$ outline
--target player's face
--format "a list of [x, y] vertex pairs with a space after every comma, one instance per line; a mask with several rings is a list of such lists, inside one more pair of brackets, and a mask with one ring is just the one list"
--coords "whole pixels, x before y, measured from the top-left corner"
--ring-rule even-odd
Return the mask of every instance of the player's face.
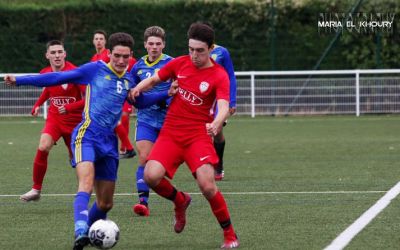
[[157, 59], [162, 53], [163, 50], [165, 46], [165, 44], [163, 40], [161, 38], [153, 36], [149, 36], [151, 37], [148, 37], [147, 41], [144, 42], [144, 46], [146, 49], [151, 61], [153, 61]]
[[211, 48], [208, 47], [207, 43], [197, 40], [193, 39], [189, 39], [189, 53], [191, 60], [196, 67], [198, 68], [202, 68], [206, 66], [210, 61], [210, 56]]
[[105, 36], [102, 34], [97, 33], [97, 34], [94, 35], [93, 39], [93, 43], [97, 51], [98, 50], [103, 50], [101, 49], [105, 48], [106, 42]]
[[51, 47], [50, 45], [46, 53], [46, 58], [48, 59], [51, 66], [57, 69], [59, 69], [63, 67], [65, 63], [66, 53], [63, 46], [61, 45], [52, 45]]
[[113, 70], [119, 74], [123, 73], [124, 71], [128, 66], [130, 57], [131, 57], [132, 53], [131, 49], [129, 47], [125, 46], [117, 45], [112, 50], [110, 56], [110, 63]]

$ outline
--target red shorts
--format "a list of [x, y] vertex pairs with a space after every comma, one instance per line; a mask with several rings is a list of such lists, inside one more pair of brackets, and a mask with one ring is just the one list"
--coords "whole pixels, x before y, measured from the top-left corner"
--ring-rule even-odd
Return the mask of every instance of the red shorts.
[[161, 132], [155, 143], [147, 160], [155, 160], [161, 163], [166, 170], [166, 175], [171, 179], [173, 178], [179, 166], [185, 161], [193, 175], [198, 168], [207, 163], [215, 166], [218, 163], [219, 159], [214, 148], [211, 137], [206, 134], [201, 134], [191, 135], [191, 139], [182, 141], [182, 137], [179, 136]]
[[129, 114], [132, 113], [133, 109], [131, 104], [130, 104], [126, 101], [125, 100], [123, 107], [122, 112], [129, 113]]

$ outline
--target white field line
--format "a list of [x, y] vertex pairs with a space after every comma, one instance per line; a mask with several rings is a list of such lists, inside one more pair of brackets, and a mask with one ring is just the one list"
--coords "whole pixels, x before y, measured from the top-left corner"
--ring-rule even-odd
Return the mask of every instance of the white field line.
[[395, 186], [390, 189], [387, 193], [365, 212], [352, 224], [344, 231], [334, 240], [333, 240], [331, 244], [327, 246], [324, 250], [340, 250], [347, 246], [354, 237], [365, 227], [384, 209], [389, 205], [391, 201], [399, 195], [400, 191], [400, 181]]
[[[305, 191], [303, 192], [223, 192], [224, 195], [261, 195], [282, 194], [361, 194], [366, 193], [364, 194], [373, 193], [384, 193], [387, 191]], [[75, 196], [75, 194], [43, 194], [42, 192], [41, 196], [55, 197], [70, 196]], [[135, 196], [138, 194], [136, 193], [116, 193], [115, 196]], [[18, 197], [21, 195], [19, 194], [0, 194], [0, 198], [5, 197]], [[200, 193], [189, 193], [192, 195], [203, 195]], [[154, 193], [150, 193], [150, 195], [157, 195]]]

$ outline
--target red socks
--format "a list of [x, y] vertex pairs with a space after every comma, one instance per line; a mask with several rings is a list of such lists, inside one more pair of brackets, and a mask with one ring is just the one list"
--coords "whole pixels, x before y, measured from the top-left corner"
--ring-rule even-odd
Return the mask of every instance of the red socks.
[[41, 190], [42, 188], [43, 180], [47, 170], [47, 163], [48, 155], [49, 153], [45, 151], [41, 151], [38, 149], [34, 160], [33, 167], [33, 184], [32, 188], [37, 190]]
[[163, 178], [157, 186], [152, 189], [159, 195], [174, 202], [175, 205], [179, 205], [183, 203], [185, 201], [185, 197], [182, 192], [178, 192], [176, 189], [167, 179]]
[[120, 125], [119, 123], [115, 129], [115, 131], [121, 141], [121, 149], [132, 150], [133, 148], [133, 147], [129, 139], [128, 134], [125, 129], [121, 122]]
[[222, 194], [221, 194], [219, 190], [215, 195], [215, 196], [208, 200], [211, 207], [213, 213], [224, 230], [228, 230], [232, 229], [232, 227], [230, 219], [230, 215], [227, 207], [226, 202]]
[[125, 129], [126, 133], [129, 134], [129, 130], [130, 128], [129, 123], [130, 123], [129, 119], [129, 115], [122, 115], [121, 118], [121, 123]]

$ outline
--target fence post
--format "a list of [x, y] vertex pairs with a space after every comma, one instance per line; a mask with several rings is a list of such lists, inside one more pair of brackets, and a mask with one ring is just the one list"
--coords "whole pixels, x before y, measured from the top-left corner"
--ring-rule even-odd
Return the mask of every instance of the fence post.
[[251, 117], [254, 118], [255, 116], [255, 76], [254, 72], [251, 72]]
[[43, 107], [43, 116], [44, 120], [47, 120], [47, 117], [48, 113], [47, 115], [48, 109], [48, 103], [49, 102], [45, 101], [42, 107]]
[[359, 117], [360, 115], [360, 88], [359, 79], [360, 71], [358, 70], [355, 71], [356, 77], [356, 87], [355, 85], [356, 89], [356, 116]]

